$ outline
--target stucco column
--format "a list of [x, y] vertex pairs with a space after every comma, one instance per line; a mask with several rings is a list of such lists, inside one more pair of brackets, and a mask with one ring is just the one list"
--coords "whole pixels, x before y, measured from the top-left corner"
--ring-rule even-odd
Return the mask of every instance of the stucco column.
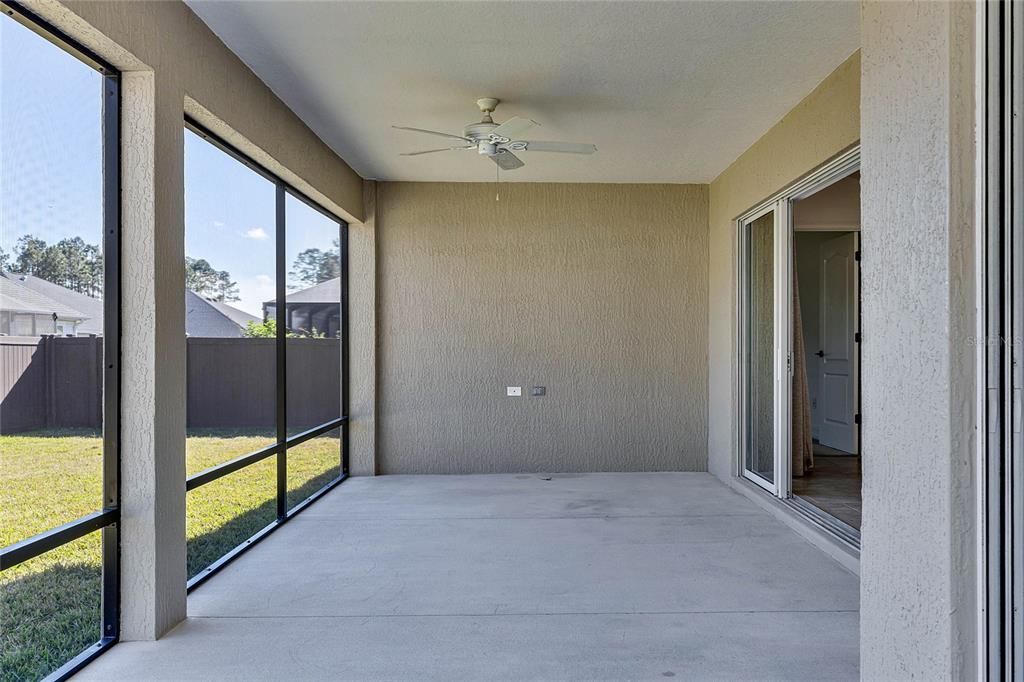
[[365, 218], [363, 222], [352, 222], [349, 227], [349, 332], [350, 390], [349, 409], [351, 420], [349, 428], [350, 470], [351, 475], [373, 475], [377, 473], [376, 454], [377, 317], [376, 230], [376, 181], [364, 181], [363, 203]]
[[173, 80], [151, 71], [127, 72], [122, 76], [122, 254], [121, 557], [122, 578], [121, 639], [144, 640], [158, 638], [186, 616], [185, 495], [184, 433], [185, 429], [185, 397], [183, 153], [182, 90]]
[[863, 512], [861, 570], [861, 676], [867, 680], [920, 679], [971, 679], [975, 677], [975, 509], [972, 466], [975, 459], [974, 308], [974, 159], [973, 4], [868, 2], [862, 6], [862, 83], [863, 421]]

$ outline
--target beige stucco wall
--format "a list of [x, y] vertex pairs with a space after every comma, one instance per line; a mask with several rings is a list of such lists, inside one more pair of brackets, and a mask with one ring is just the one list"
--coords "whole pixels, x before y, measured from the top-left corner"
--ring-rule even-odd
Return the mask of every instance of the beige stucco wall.
[[863, 680], [977, 680], [977, 518], [975, 492], [977, 447], [975, 248], [974, 3], [895, 3], [882, 1], [862, 4], [862, 161], [863, 469], [863, 510], [861, 568], [861, 672]]
[[842, 64], [803, 100], [711, 183], [709, 193], [709, 255], [708, 278], [709, 303], [708, 334], [708, 469], [722, 478], [734, 474], [737, 445], [737, 431], [735, 410], [736, 300], [735, 218], [856, 142], [860, 136], [860, 55], [858, 51]]
[[[502, 184], [499, 202], [492, 184], [378, 183], [376, 224], [379, 253], [380, 401], [378, 464], [382, 473], [429, 473], [563, 471], [705, 470], [706, 464], [707, 186], [686, 185], [610, 185]], [[507, 385], [524, 386], [524, 398], [504, 397]], [[529, 397], [531, 385], [546, 385], [546, 397]]]
[[349, 470], [352, 475], [374, 475], [377, 471], [376, 461], [377, 411], [377, 288], [376, 204], [377, 182], [367, 179], [364, 183], [364, 220], [360, 223], [351, 223], [348, 232], [349, 296], [349, 391], [348, 404], [349, 426]]

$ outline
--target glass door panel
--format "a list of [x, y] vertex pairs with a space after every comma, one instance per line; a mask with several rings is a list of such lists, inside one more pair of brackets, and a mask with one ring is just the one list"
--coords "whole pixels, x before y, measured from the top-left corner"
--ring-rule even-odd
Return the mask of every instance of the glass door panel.
[[775, 347], [776, 325], [775, 296], [775, 211], [770, 211], [744, 225], [745, 257], [745, 322], [744, 329], [745, 357], [746, 431], [744, 459], [744, 473], [757, 482], [771, 486], [775, 480]]

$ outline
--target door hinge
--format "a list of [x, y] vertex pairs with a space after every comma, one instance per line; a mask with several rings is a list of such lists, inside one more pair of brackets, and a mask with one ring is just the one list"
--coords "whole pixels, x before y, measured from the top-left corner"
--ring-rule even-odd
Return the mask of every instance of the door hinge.
[[861, 416], [859, 413], [854, 415], [856, 416], [854, 418], [855, 424], [860, 425], [862, 420], [861, 421]]
[[855, 336], [854, 340], [856, 344], [861, 342], [861, 336], [860, 332], [855, 332]]
[[861, 252], [858, 250], [854, 253], [855, 261], [861, 261]]
[[790, 353], [788, 354], [787, 355], [787, 371], [791, 376], [792, 372], [792, 354]]

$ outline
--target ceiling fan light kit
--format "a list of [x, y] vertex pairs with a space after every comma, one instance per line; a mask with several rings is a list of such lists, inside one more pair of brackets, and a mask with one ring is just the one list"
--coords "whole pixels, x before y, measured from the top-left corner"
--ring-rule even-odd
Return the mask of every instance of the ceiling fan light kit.
[[414, 156], [436, 152], [475, 149], [479, 155], [489, 157], [502, 170], [514, 170], [526, 165], [515, 153], [536, 151], [560, 153], [591, 154], [597, 150], [593, 144], [520, 140], [522, 134], [539, 124], [527, 118], [514, 117], [496, 125], [491, 115], [501, 101], [496, 98], [480, 98], [476, 103], [483, 115], [482, 121], [465, 126], [461, 136], [427, 129], [399, 126], [393, 128], [446, 138], [452, 143], [460, 143], [443, 148], [404, 153], [401, 156]]

